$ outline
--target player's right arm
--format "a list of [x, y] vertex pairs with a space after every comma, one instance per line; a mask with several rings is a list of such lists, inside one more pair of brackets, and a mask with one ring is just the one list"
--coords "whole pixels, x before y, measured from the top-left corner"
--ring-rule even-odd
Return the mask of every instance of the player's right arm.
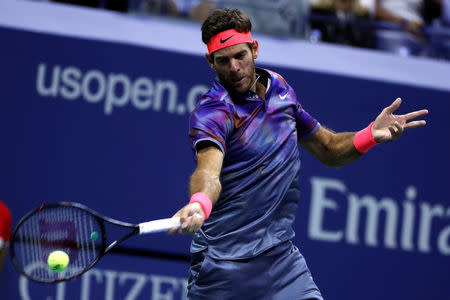
[[[198, 144], [197, 147], [197, 166], [190, 180], [190, 195], [201, 192], [207, 196], [211, 201], [213, 206], [218, 199], [221, 191], [220, 174], [222, 168], [223, 156], [224, 158], [222, 151], [212, 142], [205, 141]], [[199, 230], [205, 219], [205, 215], [200, 204], [196, 202], [186, 205], [174, 215], [180, 217], [181, 226], [177, 231], [180, 233], [193, 233]], [[173, 228], [168, 233], [175, 233], [177, 229]]]
[[190, 179], [190, 198], [192, 203], [187, 204], [174, 215], [180, 218], [181, 228], [172, 228], [168, 233], [174, 233], [178, 230], [179, 233], [193, 233], [199, 230], [203, 224], [207, 216], [217, 201], [221, 191], [220, 175], [224, 157], [224, 153], [226, 153], [226, 140], [234, 128], [234, 124], [231, 107], [224, 101], [220, 100], [223, 97], [221, 93], [209, 92], [202, 97], [197, 106], [191, 113], [189, 121], [189, 135], [191, 142], [192, 149], [196, 157], [197, 165], [195, 170]]

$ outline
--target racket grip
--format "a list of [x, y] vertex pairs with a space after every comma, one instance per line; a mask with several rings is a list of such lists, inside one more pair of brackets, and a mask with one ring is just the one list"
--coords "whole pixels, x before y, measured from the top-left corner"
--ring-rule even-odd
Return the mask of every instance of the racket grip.
[[139, 234], [150, 233], [163, 232], [168, 230], [174, 227], [180, 227], [180, 220], [179, 216], [174, 218], [169, 218], [151, 221], [138, 224], [139, 226]]

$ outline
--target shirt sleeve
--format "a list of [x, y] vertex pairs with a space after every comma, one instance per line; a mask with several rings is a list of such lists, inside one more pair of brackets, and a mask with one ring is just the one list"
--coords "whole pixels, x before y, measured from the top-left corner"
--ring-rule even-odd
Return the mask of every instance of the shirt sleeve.
[[304, 139], [312, 135], [317, 131], [320, 126], [320, 123], [314, 118], [305, 110], [303, 108], [297, 99], [296, 106], [295, 117], [296, 123], [296, 127], [298, 134], [298, 136], [299, 140]]
[[193, 152], [196, 154], [197, 150], [196, 146], [202, 141], [210, 141], [216, 144], [225, 155], [226, 147], [226, 141], [234, 126], [231, 110], [225, 102], [217, 100], [207, 100], [199, 105], [191, 114], [189, 124], [189, 135]]

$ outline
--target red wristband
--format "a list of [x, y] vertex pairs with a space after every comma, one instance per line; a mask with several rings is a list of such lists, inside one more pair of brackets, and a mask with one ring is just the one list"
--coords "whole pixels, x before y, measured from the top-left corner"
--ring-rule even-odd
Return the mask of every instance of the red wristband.
[[192, 203], [196, 202], [200, 204], [205, 215], [205, 220], [207, 220], [212, 210], [212, 203], [208, 196], [205, 194], [201, 192], [199, 192], [192, 195], [189, 203]]
[[374, 122], [373, 122], [369, 124], [369, 126], [362, 130], [356, 133], [353, 140], [354, 145], [358, 152], [362, 153], [366, 153], [369, 150], [374, 146], [380, 144], [380, 143], [375, 141], [373, 138], [371, 130]]

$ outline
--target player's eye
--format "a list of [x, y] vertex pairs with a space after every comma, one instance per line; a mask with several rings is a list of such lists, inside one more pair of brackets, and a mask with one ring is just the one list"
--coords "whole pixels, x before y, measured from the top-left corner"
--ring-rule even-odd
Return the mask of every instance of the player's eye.
[[234, 57], [237, 59], [243, 59], [245, 56], [247, 52], [245, 51], [239, 53]]
[[224, 58], [220, 57], [216, 59], [216, 63], [223, 65], [224, 64], [228, 63], [228, 58]]

